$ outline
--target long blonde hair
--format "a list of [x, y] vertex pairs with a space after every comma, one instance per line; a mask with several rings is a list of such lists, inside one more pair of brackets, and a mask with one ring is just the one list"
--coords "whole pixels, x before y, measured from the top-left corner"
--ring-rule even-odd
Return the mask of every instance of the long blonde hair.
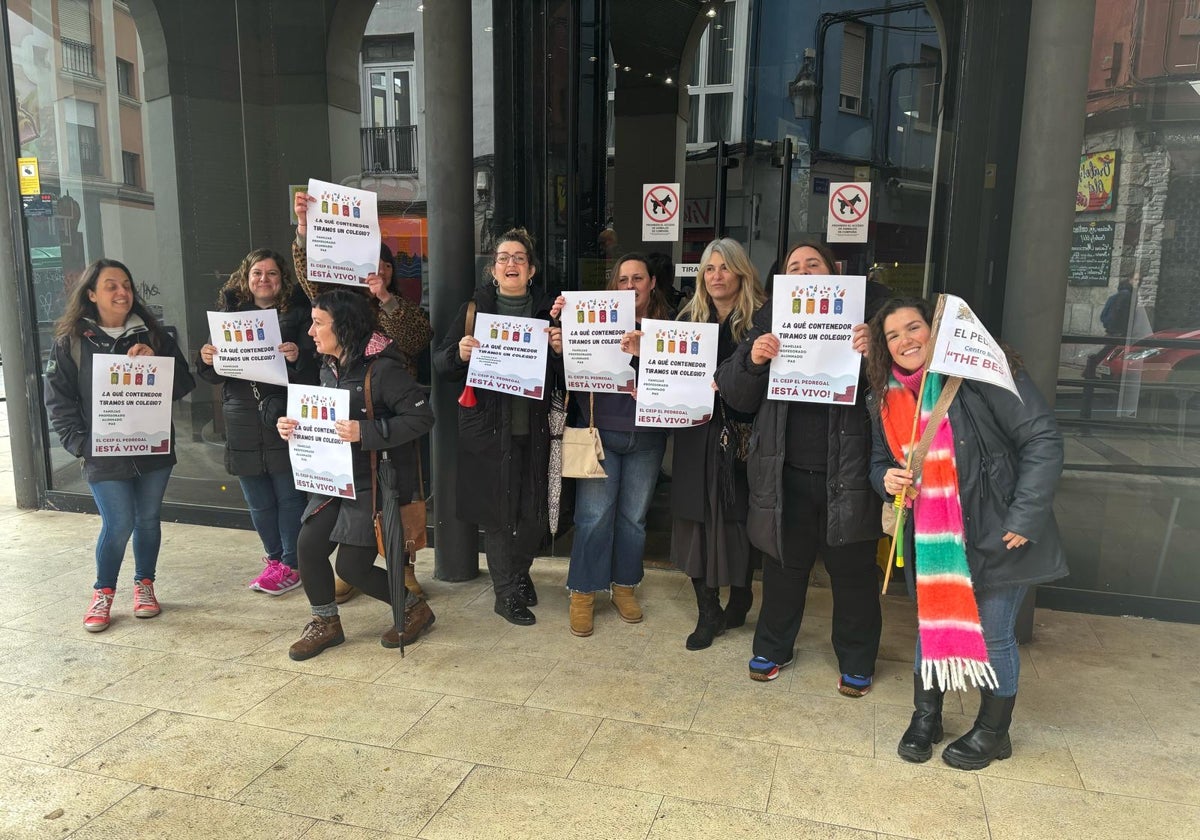
[[751, 328], [754, 314], [765, 302], [766, 296], [761, 284], [757, 270], [739, 243], [731, 238], [722, 238], [711, 241], [702, 254], [695, 293], [679, 315], [681, 319], [699, 323], [708, 322], [714, 306], [704, 282], [704, 268], [710, 261], [713, 254], [719, 254], [740, 281], [740, 289], [733, 308], [728, 317], [732, 338], [739, 343]]

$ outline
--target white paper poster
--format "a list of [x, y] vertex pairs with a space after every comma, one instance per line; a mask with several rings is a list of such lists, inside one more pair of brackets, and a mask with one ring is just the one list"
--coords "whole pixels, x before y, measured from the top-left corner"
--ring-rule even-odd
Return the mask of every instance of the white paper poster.
[[832, 183], [829, 186], [829, 203], [827, 225], [827, 242], [864, 243], [868, 241], [871, 195], [871, 182], [856, 182]]
[[563, 292], [566, 304], [561, 315], [563, 334], [563, 355], [566, 383], [568, 390], [591, 392], [633, 392], [635, 385], [635, 372], [630, 363], [630, 355], [620, 350], [620, 341], [625, 332], [635, 329], [635, 294], [632, 290], [598, 292]]
[[260, 310], [241, 312], [207, 312], [211, 342], [217, 349], [213, 359], [213, 368], [220, 376], [281, 385], [288, 385], [286, 360], [277, 349], [282, 342], [277, 310], [270, 308]]
[[787, 276], [778, 274], [774, 279], [772, 303], [772, 331], [780, 341], [780, 354], [771, 361], [767, 395], [769, 399], [786, 401], [852, 404], [856, 401], [862, 356], [852, 348], [852, 328], [864, 320], [865, 296], [865, 276], [821, 275]]
[[97, 354], [92, 357], [92, 388], [91, 455], [96, 456], [166, 454], [171, 451], [171, 409], [175, 360], [171, 357]]
[[978, 319], [963, 299], [953, 295], [940, 295], [940, 322], [929, 367], [930, 371], [986, 382], [1007, 389], [1019, 397], [1004, 351]]
[[680, 241], [680, 183], [648, 183], [643, 185], [642, 241]]
[[694, 324], [685, 322], [644, 319], [641, 326], [640, 361], [635, 422], [637, 426], [664, 428], [701, 425], [711, 419], [714, 403], [713, 378], [716, 368], [719, 325], [710, 323]]
[[473, 350], [469, 365], [466, 385], [540, 400], [544, 393], [548, 346], [548, 320], [477, 313], [474, 335], [481, 345]]
[[381, 239], [378, 222], [376, 193], [311, 179], [308, 185], [308, 193], [316, 200], [308, 204], [306, 247], [308, 280], [365, 287], [368, 274], [378, 271]]
[[288, 388], [286, 416], [299, 422], [289, 439], [289, 451], [296, 489], [323, 495], [355, 499], [351, 443], [339, 439], [334, 424], [339, 418], [349, 419], [349, 392], [341, 389], [290, 384]]

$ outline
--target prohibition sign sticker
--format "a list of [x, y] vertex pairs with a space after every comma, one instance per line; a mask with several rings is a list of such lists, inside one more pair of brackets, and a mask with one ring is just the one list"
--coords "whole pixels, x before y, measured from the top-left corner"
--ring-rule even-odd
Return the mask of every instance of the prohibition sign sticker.
[[679, 211], [680, 207], [679, 183], [672, 184], [643, 184], [643, 194], [642, 241], [678, 241], [680, 233]]
[[868, 230], [870, 203], [870, 182], [849, 182], [830, 185], [827, 231], [827, 242], [867, 242]]

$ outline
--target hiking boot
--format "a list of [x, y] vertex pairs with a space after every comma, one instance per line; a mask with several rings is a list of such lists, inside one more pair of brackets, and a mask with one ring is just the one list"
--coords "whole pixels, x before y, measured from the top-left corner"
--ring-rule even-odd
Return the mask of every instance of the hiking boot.
[[627, 623], [640, 623], [643, 619], [643, 612], [635, 596], [635, 587], [613, 584], [611, 588], [611, 600], [617, 611], [621, 620]]
[[289, 657], [295, 661], [303, 661], [316, 656], [328, 648], [342, 644], [345, 640], [339, 616], [326, 617], [313, 615], [303, 631], [301, 638], [289, 647]]
[[249, 585], [249, 589], [277, 596], [299, 587], [301, 583], [298, 572], [288, 566], [278, 559], [266, 557], [263, 561], [266, 565], [262, 573]]
[[100, 632], [109, 628], [111, 608], [115, 593], [112, 588], [93, 589], [93, 597], [89, 609], [85, 614], [84, 627], [88, 632]]
[[416, 603], [406, 608], [404, 616], [404, 629], [402, 635], [397, 627], [393, 626], [381, 636], [381, 646], [390, 649], [410, 645], [435, 623], [436, 617], [426, 602], [419, 598]]
[[138, 618], [151, 618], [157, 616], [161, 613], [161, 608], [155, 596], [153, 580], [143, 579], [134, 584], [134, 600], [133, 615]]

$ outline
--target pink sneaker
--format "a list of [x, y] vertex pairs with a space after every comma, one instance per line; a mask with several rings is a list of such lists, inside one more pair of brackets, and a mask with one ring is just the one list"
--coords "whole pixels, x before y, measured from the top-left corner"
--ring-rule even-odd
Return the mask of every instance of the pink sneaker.
[[270, 558], [264, 558], [266, 565], [263, 571], [249, 586], [251, 590], [263, 592], [267, 594], [278, 596], [298, 587], [301, 582], [298, 572], [287, 566], [278, 559]]
[[153, 580], [144, 579], [135, 583], [134, 592], [134, 604], [133, 613], [136, 618], [150, 618], [161, 614], [161, 608], [155, 596]]
[[95, 589], [90, 607], [85, 614], [84, 627], [88, 632], [100, 632], [107, 629], [110, 623], [110, 614], [115, 592], [112, 588]]

